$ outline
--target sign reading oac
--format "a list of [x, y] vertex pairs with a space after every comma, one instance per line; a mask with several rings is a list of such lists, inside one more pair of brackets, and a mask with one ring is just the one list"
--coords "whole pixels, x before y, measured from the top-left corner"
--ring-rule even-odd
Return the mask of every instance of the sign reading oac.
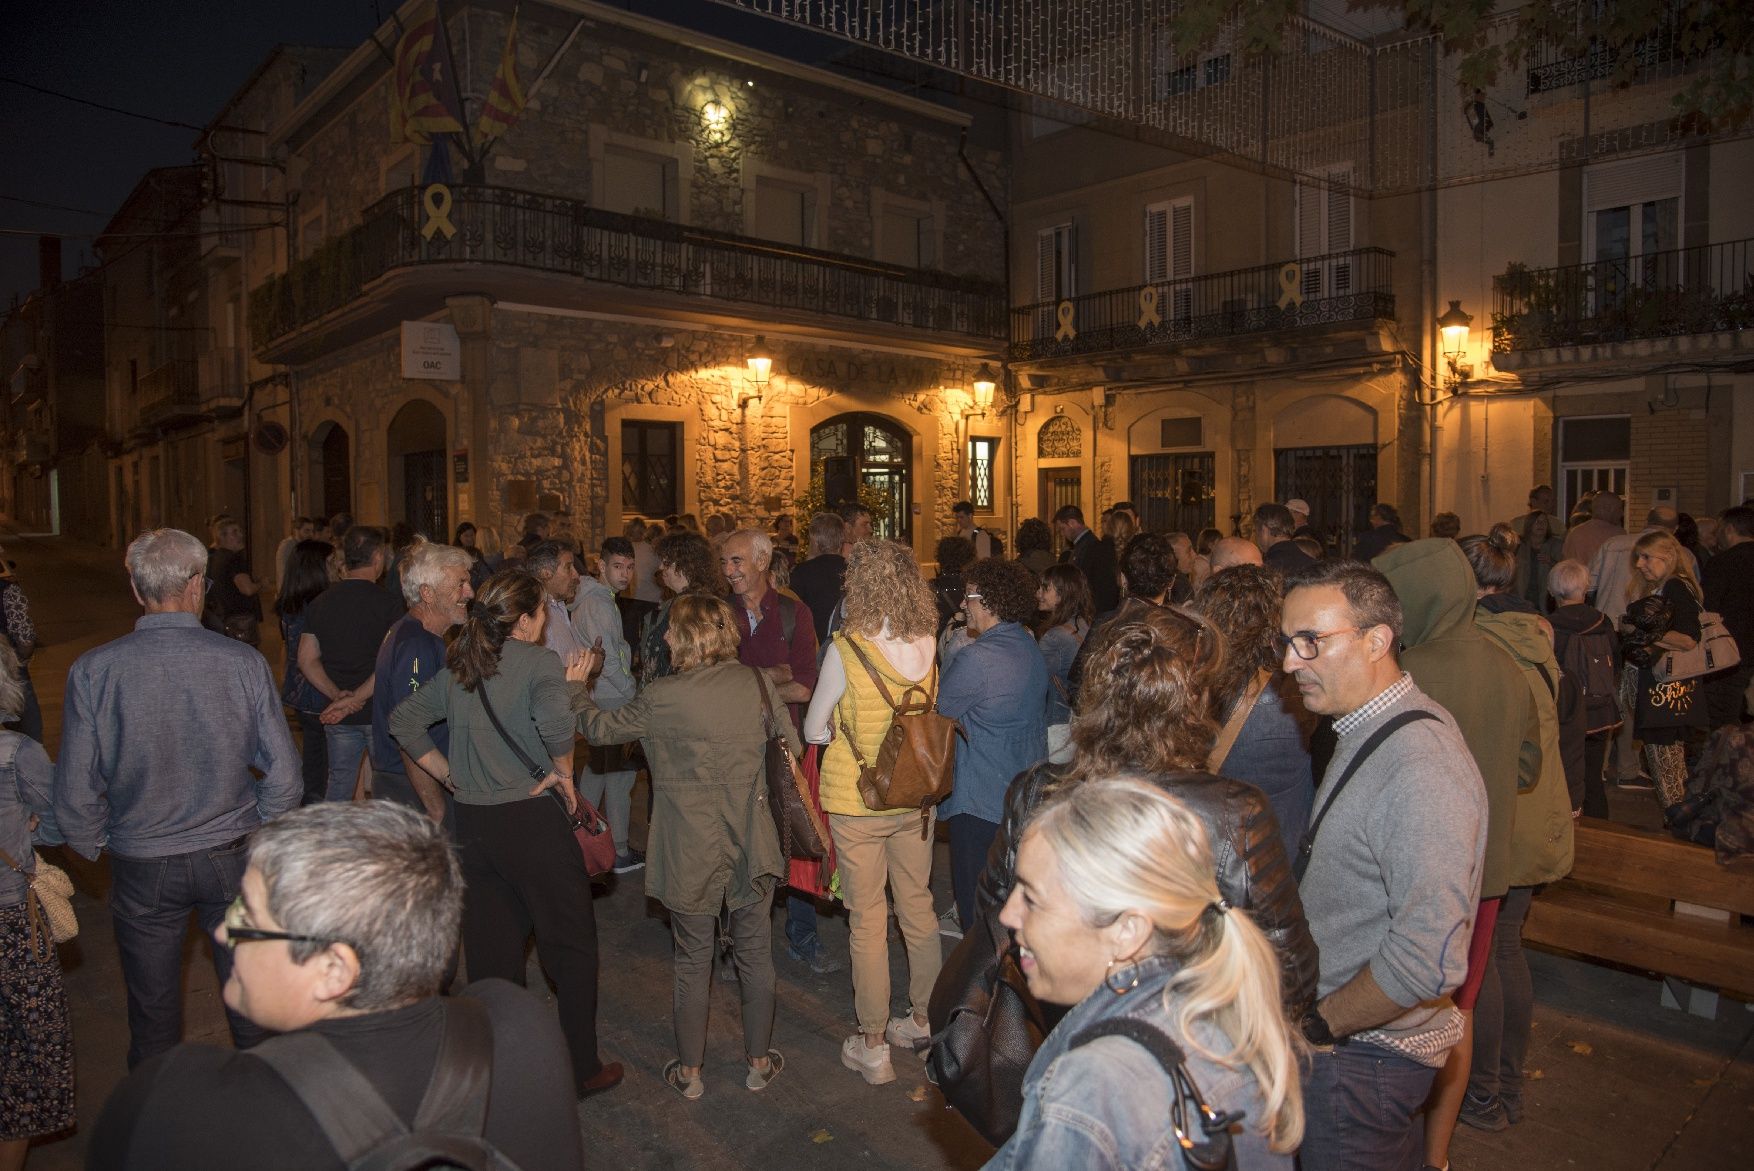
[[459, 334], [453, 324], [439, 322], [404, 321], [401, 325], [401, 373], [404, 378], [441, 381], [461, 381]]

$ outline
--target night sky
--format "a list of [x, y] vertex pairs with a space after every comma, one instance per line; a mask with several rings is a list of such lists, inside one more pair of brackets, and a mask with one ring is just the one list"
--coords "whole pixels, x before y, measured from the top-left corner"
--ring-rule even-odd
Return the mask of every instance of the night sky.
[[[6, 0], [0, 43], [0, 76], [154, 117], [205, 126], [278, 43], [355, 47], [398, 6], [395, 0], [144, 0]], [[0, 81], [0, 157], [6, 160], [0, 192], [0, 294], [0, 312], [37, 286], [37, 232], [63, 233], [64, 273], [70, 278], [94, 260], [91, 241], [147, 169], [191, 162], [197, 132], [93, 109]], [[776, 23], [699, 0], [623, 0], [615, 5], [683, 22], [721, 36], [801, 57], [820, 59], [834, 43], [790, 34]], [[81, 210], [34, 206], [19, 199]]]

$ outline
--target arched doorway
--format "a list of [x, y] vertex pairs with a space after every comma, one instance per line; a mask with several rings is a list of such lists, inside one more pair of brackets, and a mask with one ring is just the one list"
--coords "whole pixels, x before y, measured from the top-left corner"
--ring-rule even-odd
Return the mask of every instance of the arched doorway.
[[440, 542], [449, 537], [446, 422], [441, 410], [424, 400], [413, 400], [404, 405], [392, 419], [387, 435], [388, 477], [390, 518], [405, 520], [414, 530]]
[[829, 419], [811, 429], [810, 461], [812, 480], [821, 475], [825, 490], [825, 503], [832, 507], [858, 495], [866, 502], [879, 495], [884, 505], [874, 522], [875, 536], [912, 542], [911, 495], [912, 437], [900, 424], [884, 416], [871, 413], [849, 413]]
[[351, 480], [352, 476], [351, 449], [349, 435], [343, 426], [332, 420], [320, 424], [312, 434], [309, 448], [311, 456], [310, 493], [313, 509], [322, 518], [331, 518], [339, 514], [352, 512]]

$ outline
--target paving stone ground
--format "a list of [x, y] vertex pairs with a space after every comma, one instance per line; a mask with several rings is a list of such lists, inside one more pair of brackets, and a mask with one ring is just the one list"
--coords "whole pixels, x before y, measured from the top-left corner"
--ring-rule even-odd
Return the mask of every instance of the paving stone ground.
[[[669, 935], [636, 874], [617, 880], [597, 901], [602, 966], [601, 1051], [629, 1068], [623, 1086], [579, 1108], [589, 1166], [618, 1169], [715, 1167], [806, 1168], [975, 1168], [991, 1153], [925, 1081], [919, 1061], [898, 1055], [896, 1083], [872, 1088], [839, 1064], [839, 1043], [854, 1030], [850, 981], [844, 972], [819, 977], [785, 955], [781, 915], [774, 919], [780, 1002], [774, 1044], [786, 1054], [787, 1070], [760, 1095], [743, 1089], [735, 984], [715, 983], [703, 1100], [688, 1104], [662, 1083], [659, 1071], [671, 1055]], [[1462, 1128], [1451, 1156], [1456, 1169], [1586, 1167], [1603, 1171], [1744, 1171], [1754, 1150], [1754, 1010], [1726, 999], [1710, 1021], [1660, 1006], [1657, 980], [1556, 955], [1532, 953], [1537, 1002], [1525, 1120], [1507, 1132], [1490, 1136]], [[129, 629], [136, 614], [116, 553], [57, 539], [6, 537], [45, 646], [32, 663], [52, 755], [57, 754], [64, 672], [78, 654]], [[61, 950], [75, 1025], [79, 1094], [79, 1130], [32, 1150], [31, 1171], [67, 1171], [82, 1165], [85, 1141], [104, 1099], [124, 1073], [125, 1001], [107, 910], [107, 866], [74, 862], [81, 935]], [[188, 1039], [227, 1044], [217, 989], [201, 943], [191, 932], [185, 992]], [[823, 926], [829, 945], [845, 956], [845, 917], [828, 917]], [[892, 949], [896, 995], [905, 995], [905, 972], [899, 946]], [[1615, 794], [1628, 816], [1642, 813], [1637, 794]], [[529, 984], [547, 993], [535, 954]]]

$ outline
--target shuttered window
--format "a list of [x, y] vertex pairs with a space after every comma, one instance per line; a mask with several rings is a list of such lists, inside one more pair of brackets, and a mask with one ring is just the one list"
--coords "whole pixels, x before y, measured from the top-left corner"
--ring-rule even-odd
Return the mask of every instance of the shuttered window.
[[[1328, 169], [1319, 180], [1300, 180], [1296, 187], [1297, 253], [1301, 259], [1348, 252], [1353, 248], [1353, 229], [1352, 168], [1346, 165]], [[1317, 265], [1305, 265], [1301, 286], [1304, 296], [1317, 298], [1351, 293], [1353, 286], [1353, 264], [1351, 258], [1340, 258]]]
[[[1172, 284], [1188, 281], [1194, 274], [1194, 201], [1189, 197], [1151, 205], [1145, 209], [1145, 284]], [[1190, 316], [1192, 303], [1191, 288], [1184, 283], [1168, 290], [1167, 308], [1172, 316], [1183, 319]]]
[[1046, 302], [1075, 296], [1074, 224], [1064, 223], [1042, 230], [1038, 235], [1038, 271], [1037, 300]]

